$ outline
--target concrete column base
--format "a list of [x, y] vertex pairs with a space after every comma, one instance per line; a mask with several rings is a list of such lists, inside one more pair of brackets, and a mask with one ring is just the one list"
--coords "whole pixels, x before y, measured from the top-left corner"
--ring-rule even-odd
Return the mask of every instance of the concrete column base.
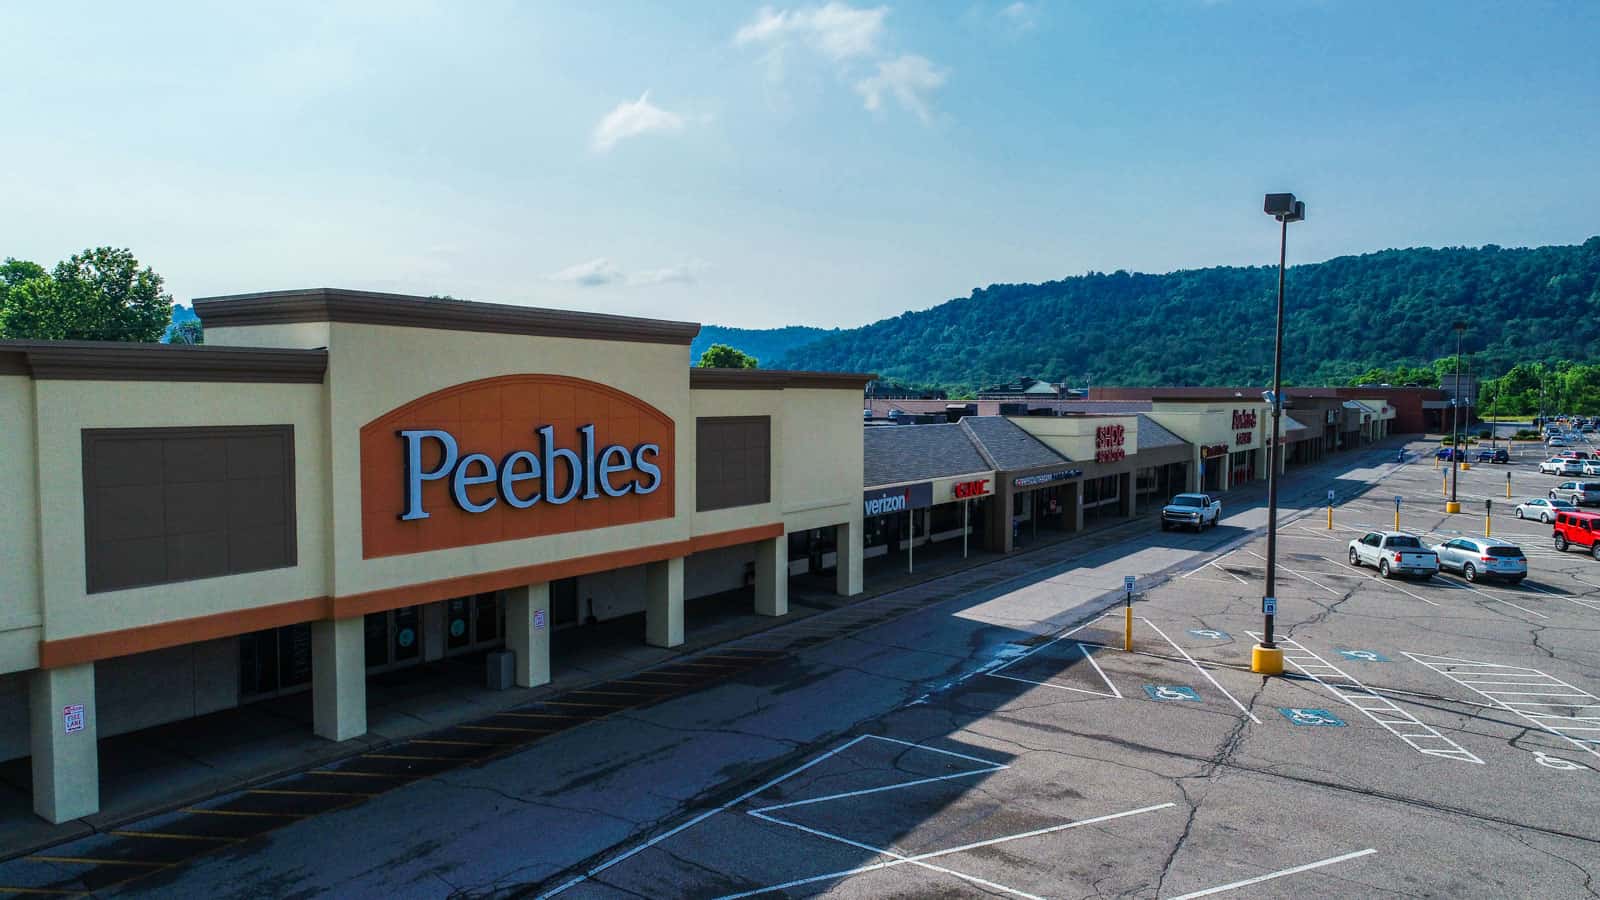
[[29, 692], [32, 780], [34, 811], [49, 822], [57, 824], [99, 812], [98, 781], [97, 722], [94, 663], [85, 663], [61, 668], [36, 670], [30, 674]]
[[314, 733], [329, 740], [342, 741], [357, 737], [367, 732], [365, 645], [363, 616], [334, 620], [321, 620], [312, 623]]
[[788, 614], [788, 540], [786, 535], [759, 541], [756, 546], [755, 573], [755, 598], [754, 609], [757, 615], [772, 616], [783, 616]]
[[837, 558], [836, 581], [836, 594], [840, 596], [855, 596], [863, 591], [863, 529], [859, 523], [842, 523], [836, 526], [836, 548]]
[[514, 681], [518, 687], [534, 687], [547, 684], [551, 677], [550, 654], [550, 589], [548, 581], [510, 589], [504, 592], [506, 607], [507, 645], [514, 655]]
[[680, 556], [663, 561], [648, 564], [646, 570], [646, 642], [653, 646], [670, 648], [681, 645], [684, 641], [685, 618], [684, 579], [684, 560]]

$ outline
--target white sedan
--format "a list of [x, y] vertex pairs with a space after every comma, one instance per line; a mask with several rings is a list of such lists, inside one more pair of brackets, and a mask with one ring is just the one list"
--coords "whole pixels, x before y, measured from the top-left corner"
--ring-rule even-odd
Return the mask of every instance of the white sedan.
[[1519, 519], [1536, 519], [1542, 523], [1550, 523], [1558, 512], [1569, 512], [1577, 510], [1574, 505], [1566, 501], [1541, 498], [1533, 498], [1518, 504], [1514, 509], [1515, 516]]

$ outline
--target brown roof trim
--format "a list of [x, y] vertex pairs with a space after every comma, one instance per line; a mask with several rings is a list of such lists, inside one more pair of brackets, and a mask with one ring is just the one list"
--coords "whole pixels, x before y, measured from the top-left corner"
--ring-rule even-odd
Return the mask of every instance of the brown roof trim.
[[0, 341], [0, 374], [28, 374], [35, 380], [76, 380], [275, 383], [323, 383], [328, 353], [322, 350], [234, 347], [101, 341], [28, 341]]
[[313, 322], [339, 322], [462, 331], [688, 345], [701, 329], [697, 323], [578, 312], [474, 301], [437, 299], [397, 294], [325, 288], [253, 293], [194, 299], [192, 306], [206, 328]]
[[690, 371], [690, 389], [713, 390], [772, 390], [812, 388], [819, 389], [843, 389], [863, 391], [867, 383], [877, 378], [876, 374], [694, 367]]

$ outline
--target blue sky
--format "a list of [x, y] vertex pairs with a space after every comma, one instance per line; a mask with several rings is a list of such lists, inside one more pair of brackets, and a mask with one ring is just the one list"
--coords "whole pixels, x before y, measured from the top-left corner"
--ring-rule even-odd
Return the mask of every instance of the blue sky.
[[855, 325], [968, 293], [973, 287], [1124, 268], [1143, 271], [1276, 261], [1275, 225], [1259, 211], [1263, 191], [1295, 190], [1311, 210], [1291, 236], [1291, 262], [1399, 246], [1576, 243], [1599, 231], [1600, 3], [1151, 0], [863, 5], [337, 2], [302, 4], [13, 5], [1, 30], [0, 254], [50, 263], [86, 245], [126, 245], [165, 276], [176, 298], [325, 284], [746, 325]]

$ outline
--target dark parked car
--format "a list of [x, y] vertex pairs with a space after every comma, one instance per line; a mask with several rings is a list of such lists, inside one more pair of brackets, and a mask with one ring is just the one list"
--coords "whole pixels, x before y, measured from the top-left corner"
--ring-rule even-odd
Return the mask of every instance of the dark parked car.
[[1466, 461], [1466, 450], [1449, 447], [1441, 447], [1436, 452], [1436, 458], [1440, 460], [1455, 461]]
[[1474, 462], [1493, 462], [1495, 459], [1495, 452], [1489, 449], [1485, 448], [1477, 451], [1474, 458]]
[[1507, 449], [1503, 448], [1498, 448], [1493, 451], [1493, 456], [1490, 462], [1508, 464], [1510, 460], [1510, 455]]

